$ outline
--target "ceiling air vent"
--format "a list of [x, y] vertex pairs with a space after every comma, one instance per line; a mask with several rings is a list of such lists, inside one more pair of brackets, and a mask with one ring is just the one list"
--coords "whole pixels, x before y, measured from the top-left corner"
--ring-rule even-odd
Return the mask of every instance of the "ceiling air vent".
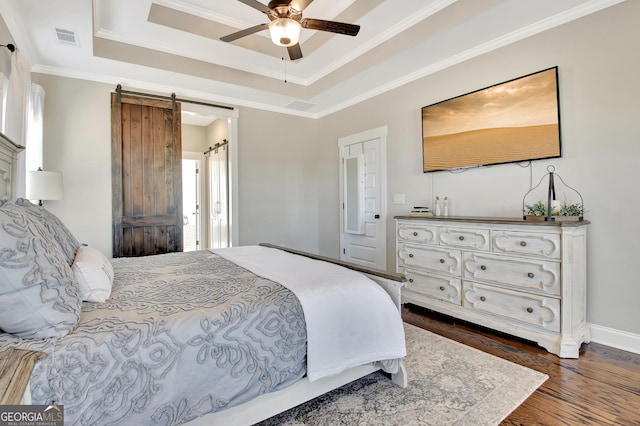
[[287, 107], [285, 108], [295, 109], [297, 110], [304, 111], [316, 106], [315, 104], [301, 101], [294, 101], [285, 106]]
[[77, 32], [65, 29], [55, 28], [55, 31], [58, 42], [71, 45], [79, 46], [79, 40], [78, 42]]

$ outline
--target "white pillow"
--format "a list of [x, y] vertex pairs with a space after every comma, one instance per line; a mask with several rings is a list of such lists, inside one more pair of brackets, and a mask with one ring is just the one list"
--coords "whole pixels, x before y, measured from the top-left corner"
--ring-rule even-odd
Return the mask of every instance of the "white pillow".
[[79, 284], [80, 296], [83, 301], [104, 303], [111, 294], [114, 274], [113, 268], [106, 256], [96, 249], [88, 246], [80, 246], [77, 252], [72, 266], [72, 270], [75, 278]]

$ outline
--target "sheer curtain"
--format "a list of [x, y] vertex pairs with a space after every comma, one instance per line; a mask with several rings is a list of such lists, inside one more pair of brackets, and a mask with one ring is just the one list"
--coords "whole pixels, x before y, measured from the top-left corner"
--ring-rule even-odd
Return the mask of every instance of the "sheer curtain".
[[43, 121], [45, 94], [44, 87], [32, 82], [31, 86], [29, 107], [28, 110], [26, 136], [26, 171], [36, 170], [43, 165]]
[[18, 155], [16, 179], [16, 197], [24, 197], [26, 184], [26, 170], [35, 170], [42, 165], [43, 157], [43, 124], [44, 90], [41, 86], [31, 83], [30, 72], [30, 65], [28, 61], [20, 51], [16, 50], [11, 55], [11, 65], [6, 92], [6, 100], [2, 132], [14, 142], [27, 148]]
[[[16, 49], [11, 56], [11, 66], [7, 90], [7, 96], [4, 127], [3, 131], [12, 141], [20, 145], [26, 146], [26, 129], [31, 87], [30, 74], [30, 66], [26, 58], [22, 55], [20, 51]], [[25, 192], [26, 165], [25, 162], [26, 154], [23, 150], [18, 156], [18, 160], [16, 178], [16, 191], [15, 196], [24, 198]]]

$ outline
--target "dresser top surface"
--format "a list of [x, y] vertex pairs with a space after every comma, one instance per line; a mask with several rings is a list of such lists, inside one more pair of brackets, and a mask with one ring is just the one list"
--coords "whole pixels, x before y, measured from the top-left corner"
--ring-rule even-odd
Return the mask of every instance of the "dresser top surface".
[[534, 220], [528, 220], [516, 217], [485, 217], [463, 216], [435, 216], [419, 217], [407, 215], [401, 215], [399, 216], [395, 216], [394, 219], [401, 220], [430, 221], [428, 222], [458, 222], [473, 223], [496, 224], [516, 224], [537, 226], [550, 227], [578, 227], [588, 225], [591, 223], [586, 220], [579, 221], [575, 220], [568, 220], [564, 221], [560, 220], [556, 221]]

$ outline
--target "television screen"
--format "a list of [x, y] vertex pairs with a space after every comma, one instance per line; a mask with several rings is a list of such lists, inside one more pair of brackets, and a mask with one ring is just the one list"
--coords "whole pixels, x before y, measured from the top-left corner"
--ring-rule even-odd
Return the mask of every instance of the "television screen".
[[423, 156], [424, 173], [428, 172], [552, 158], [561, 157], [559, 102], [557, 66], [434, 104], [422, 108]]

